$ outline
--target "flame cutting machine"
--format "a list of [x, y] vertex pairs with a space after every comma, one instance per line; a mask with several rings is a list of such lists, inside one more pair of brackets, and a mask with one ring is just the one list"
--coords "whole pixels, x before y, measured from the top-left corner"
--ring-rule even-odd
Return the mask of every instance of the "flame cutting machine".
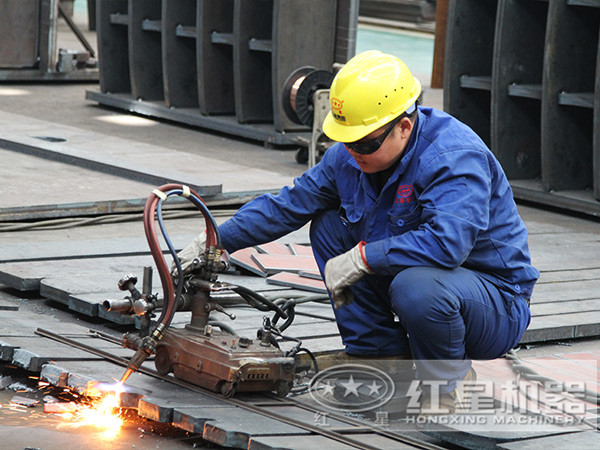
[[[244, 287], [217, 282], [218, 272], [223, 271], [226, 265], [221, 259], [221, 242], [216, 222], [199, 195], [185, 185], [167, 184], [153, 190], [144, 207], [144, 231], [163, 287], [163, 299], [152, 293], [152, 268], [145, 267], [142, 292], [135, 287], [138, 278], [127, 274], [118, 283], [120, 289], [131, 294], [122, 300], [107, 300], [102, 304], [106, 309], [124, 314], [136, 314], [141, 320], [140, 332], [126, 333], [123, 338], [123, 346], [136, 350], [121, 381], [127, 380], [150, 355], [154, 355], [156, 369], [162, 376], [172, 372], [175, 377], [230, 397], [237, 391], [275, 391], [280, 397], [288, 394], [292, 386], [296, 367], [294, 355], [301, 349], [299, 340], [282, 336], [275, 324], [279, 318], [286, 319], [288, 326], [292, 317], [273, 302]], [[165, 230], [162, 215], [162, 204], [172, 195], [183, 196], [192, 202], [204, 216], [207, 236], [205, 253], [193, 262], [191, 272], [184, 274], [175, 250]], [[210, 311], [217, 310], [235, 319], [234, 315], [227, 313], [210, 295], [223, 290], [235, 291], [252, 305], [264, 311], [274, 310], [273, 321], [266, 316], [256, 338], [238, 337], [227, 325], [210, 321]], [[172, 276], [159, 245], [155, 224], [157, 219], [165, 241], [178, 269], [178, 276]], [[183, 329], [170, 327], [175, 311], [192, 311], [191, 320]], [[298, 342], [292, 350], [284, 352], [279, 348], [276, 336]], [[162, 311], [157, 321], [152, 320], [157, 309]]]

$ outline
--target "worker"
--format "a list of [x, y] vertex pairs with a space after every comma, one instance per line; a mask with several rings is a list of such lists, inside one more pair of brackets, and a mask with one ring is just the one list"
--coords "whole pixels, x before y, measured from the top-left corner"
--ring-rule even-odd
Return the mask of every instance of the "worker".
[[[323, 132], [336, 143], [326, 151], [321, 161], [275, 195], [265, 194], [248, 203], [219, 227], [224, 248], [229, 252], [276, 239], [310, 222], [310, 238], [314, 255], [330, 295], [345, 351], [338, 359], [354, 363], [363, 358], [414, 358], [418, 380], [442, 380], [443, 384], [429, 384], [439, 388], [440, 412], [454, 412], [461, 402], [457, 382], [475, 379], [470, 359], [493, 359], [501, 356], [517, 345], [530, 321], [529, 300], [539, 272], [531, 265], [526, 228], [520, 217], [509, 184], [501, 166], [482, 140], [466, 125], [442, 111], [418, 105], [422, 86], [399, 58], [373, 50], [357, 54], [336, 74], [330, 89], [330, 110], [323, 124]], [[185, 267], [204, 250], [201, 236], [179, 255]]]

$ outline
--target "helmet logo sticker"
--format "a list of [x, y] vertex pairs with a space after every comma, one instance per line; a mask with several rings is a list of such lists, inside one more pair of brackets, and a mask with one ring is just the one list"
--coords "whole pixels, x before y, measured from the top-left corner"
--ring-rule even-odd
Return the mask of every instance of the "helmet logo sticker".
[[346, 122], [346, 117], [342, 114], [343, 101], [335, 97], [331, 97], [331, 104], [332, 114], [335, 119], [339, 121]]
[[331, 100], [331, 106], [332, 110], [335, 110], [338, 114], [342, 114], [343, 101], [335, 97], [332, 97]]

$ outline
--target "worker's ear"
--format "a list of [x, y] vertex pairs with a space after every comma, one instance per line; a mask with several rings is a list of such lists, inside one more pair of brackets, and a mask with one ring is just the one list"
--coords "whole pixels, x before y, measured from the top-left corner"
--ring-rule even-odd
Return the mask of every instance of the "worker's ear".
[[407, 139], [410, 135], [413, 129], [414, 125], [414, 123], [407, 117], [403, 117], [399, 122], [398, 126], [399, 124], [402, 139]]

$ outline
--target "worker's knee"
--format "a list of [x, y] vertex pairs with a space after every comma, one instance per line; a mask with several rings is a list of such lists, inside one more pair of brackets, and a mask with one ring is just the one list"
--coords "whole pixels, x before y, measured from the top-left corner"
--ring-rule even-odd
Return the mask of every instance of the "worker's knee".
[[454, 295], [446, 288], [442, 280], [444, 273], [439, 273], [445, 269], [427, 267], [415, 267], [406, 269], [396, 275], [390, 285], [390, 295], [392, 302], [392, 307], [398, 316], [405, 319], [411, 318], [417, 320], [432, 316], [432, 312], [454, 311], [459, 308], [458, 301]]

